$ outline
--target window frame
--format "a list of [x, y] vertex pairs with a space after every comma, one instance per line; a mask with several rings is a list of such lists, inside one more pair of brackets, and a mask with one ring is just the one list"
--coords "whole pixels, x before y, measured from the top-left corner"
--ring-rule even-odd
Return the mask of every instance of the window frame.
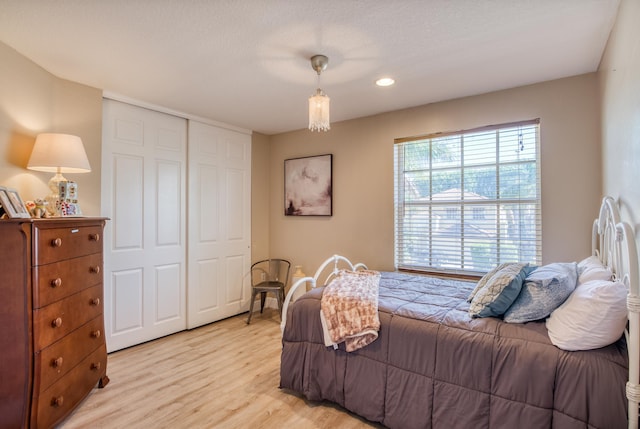
[[[518, 206], [518, 213], [525, 210], [529, 217], [529, 232], [534, 231], [534, 240], [528, 239], [520, 235], [517, 241], [517, 252], [520, 256], [525, 243], [529, 243], [528, 253], [533, 255], [527, 262], [540, 265], [542, 259], [541, 250], [541, 233], [542, 229], [541, 212], [540, 128], [540, 119], [528, 120], [487, 126], [452, 132], [437, 133], [394, 139], [394, 256], [396, 269], [403, 271], [440, 273], [448, 275], [469, 276], [480, 276], [487, 272], [489, 268], [475, 269], [470, 262], [465, 269], [465, 255], [470, 252], [471, 247], [465, 247], [465, 216], [475, 221], [477, 211], [481, 209], [485, 212], [485, 206], [496, 205], [495, 218], [495, 246], [500, 247], [507, 237], [513, 242], [513, 238], [501, 231], [500, 218], [506, 204]], [[464, 173], [478, 165], [464, 163], [464, 137], [496, 131], [495, 145], [495, 160], [496, 194], [494, 198], [479, 200], [465, 200], [465, 190]], [[460, 138], [461, 161], [459, 166], [451, 168], [451, 171], [460, 172], [461, 182], [458, 199], [448, 200], [444, 203], [434, 202], [431, 181], [434, 173], [446, 167], [433, 168], [433, 142], [441, 143], [444, 137]], [[459, 253], [461, 264], [457, 267], [443, 267], [432, 263], [432, 256], [437, 254], [433, 248], [434, 238], [434, 207], [445, 207], [447, 217], [454, 207], [459, 207], [460, 227], [459, 234], [454, 237], [460, 240]], [[408, 170], [403, 148], [412, 143], [423, 143], [428, 142], [428, 153], [429, 165], [424, 167], [424, 172], [428, 172], [430, 187], [428, 201], [409, 200], [406, 196], [406, 184], [412, 181], [406, 177], [419, 170]], [[426, 237], [430, 262], [417, 264], [407, 262], [404, 238], [413, 234], [405, 234], [403, 228], [416, 226], [403, 220], [407, 207], [420, 207], [427, 208], [427, 219], [424, 224], [417, 224], [425, 230], [420, 230]], [[535, 164], [535, 195], [531, 197], [502, 198], [500, 184], [500, 167], [509, 166], [520, 166], [527, 164]], [[531, 159], [512, 161], [500, 161], [500, 132], [523, 127], [533, 127], [535, 132], [535, 156]], [[500, 251], [496, 256], [498, 263], [507, 261], [501, 259]], [[530, 250], [532, 242], [535, 246], [535, 251]], [[519, 177], [525, 173], [519, 172]]]

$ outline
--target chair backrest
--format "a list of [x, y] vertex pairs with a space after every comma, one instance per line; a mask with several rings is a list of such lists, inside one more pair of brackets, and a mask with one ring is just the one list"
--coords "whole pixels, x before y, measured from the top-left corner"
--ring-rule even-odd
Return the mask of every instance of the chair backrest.
[[259, 261], [254, 263], [251, 268], [252, 273], [251, 277], [252, 281], [252, 285], [256, 285], [263, 281], [275, 281], [283, 283], [286, 287], [288, 281], [291, 264], [288, 260], [274, 258]]

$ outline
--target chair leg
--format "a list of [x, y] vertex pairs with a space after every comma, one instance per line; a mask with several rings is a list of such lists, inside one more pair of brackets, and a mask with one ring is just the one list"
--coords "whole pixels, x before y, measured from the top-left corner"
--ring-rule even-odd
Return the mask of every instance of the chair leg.
[[252, 292], [250, 307], [248, 318], [246, 323], [249, 324], [250, 324], [251, 319], [254, 305], [256, 294], [255, 292]]
[[282, 315], [282, 310], [284, 302], [284, 292], [281, 290], [280, 289], [277, 293], [278, 303], [279, 312], [281, 320], [282, 320], [283, 314]]
[[262, 315], [264, 307], [266, 298], [266, 292], [261, 292], [261, 305], [260, 312]]

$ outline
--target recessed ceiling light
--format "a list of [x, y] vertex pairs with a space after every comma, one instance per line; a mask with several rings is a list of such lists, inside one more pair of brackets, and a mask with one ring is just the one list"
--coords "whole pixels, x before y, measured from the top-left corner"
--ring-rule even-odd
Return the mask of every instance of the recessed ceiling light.
[[376, 81], [376, 85], [379, 86], [384, 87], [393, 85], [395, 82], [395, 80], [389, 77], [385, 77], [377, 80]]

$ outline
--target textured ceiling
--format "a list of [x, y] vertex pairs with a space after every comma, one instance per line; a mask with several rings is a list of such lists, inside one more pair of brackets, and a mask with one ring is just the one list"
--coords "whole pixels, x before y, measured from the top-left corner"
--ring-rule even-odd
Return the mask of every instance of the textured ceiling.
[[[0, 0], [0, 40], [58, 77], [74, 81], [140, 101], [267, 134], [307, 128], [307, 99], [316, 89], [317, 77], [308, 60], [315, 53], [329, 56], [329, 65], [321, 78], [321, 87], [331, 98], [331, 118], [332, 122], [596, 71], [615, 18], [620, 0], [206, 0]], [[381, 76], [393, 76], [397, 84], [387, 88], [376, 87], [373, 82]]]

